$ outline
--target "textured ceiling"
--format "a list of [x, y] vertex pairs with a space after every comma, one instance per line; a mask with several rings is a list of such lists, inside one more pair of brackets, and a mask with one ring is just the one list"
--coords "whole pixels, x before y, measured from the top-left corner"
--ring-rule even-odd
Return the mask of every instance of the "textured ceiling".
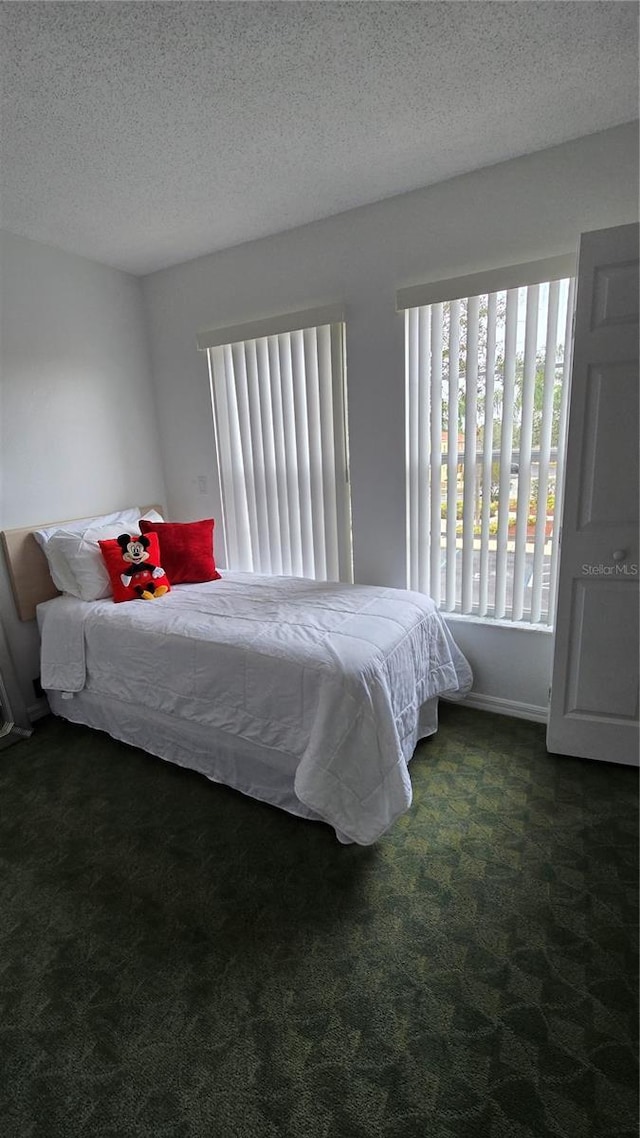
[[638, 5], [613, 2], [370, 2], [208, 2], [130, 3], [3, 2], [0, 6], [2, 225], [7, 229], [140, 274], [403, 192], [636, 118], [638, 114]]

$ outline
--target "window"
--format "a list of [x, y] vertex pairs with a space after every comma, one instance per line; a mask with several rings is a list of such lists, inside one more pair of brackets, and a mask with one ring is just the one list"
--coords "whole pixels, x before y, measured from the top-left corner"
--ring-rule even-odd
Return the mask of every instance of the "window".
[[405, 289], [398, 294], [398, 307], [405, 310], [407, 509], [408, 587], [430, 593], [444, 611], [537, 624], [552, 624], [558, 540], [557, 504], [561, 495], [574, 285], [573, 258], [563, 257], [439, 284]]
[[296, 313], [286, 317], [205, 333], [198, 337], [199, 348], [207, 348], [223, 513], [227, 568], [351, 582], [353, 578], [347, 441], [343, 310], [332, 308]]

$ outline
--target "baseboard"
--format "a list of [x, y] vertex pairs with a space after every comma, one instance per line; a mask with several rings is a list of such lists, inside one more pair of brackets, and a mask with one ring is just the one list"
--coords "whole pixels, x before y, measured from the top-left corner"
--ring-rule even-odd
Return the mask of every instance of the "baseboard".
[[30, 721], [33, 722], [50, 713], [49, 705], [47, 699], [43, 696], [27, 707], [27, 711]]
[[548, 708], [517, 701], [505, 699], [481, 693], [472, 692], [462, 700], [451, 701], [465, 706], [498, 714], [529, 720], [546, 724], [548, 719]]

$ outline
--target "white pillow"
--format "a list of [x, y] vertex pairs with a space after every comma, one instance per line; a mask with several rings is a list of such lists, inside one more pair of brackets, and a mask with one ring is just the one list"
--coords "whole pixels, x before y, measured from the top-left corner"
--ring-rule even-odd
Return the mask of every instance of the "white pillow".
[[138, 521], [141, 516], [152, 521], [163, 521], [162, 516], [153, 509], [142, 515], [138, 506], [108, 515], [83, 519], [69, 524], [49, 527], [33, 533], [46, 555], [53, 583], [62, 591], [88, 601], [102, 598], [111, 595], [111, 587], [98, 542], [105, 539], [118, 537], [122, 532], [138, 532]]

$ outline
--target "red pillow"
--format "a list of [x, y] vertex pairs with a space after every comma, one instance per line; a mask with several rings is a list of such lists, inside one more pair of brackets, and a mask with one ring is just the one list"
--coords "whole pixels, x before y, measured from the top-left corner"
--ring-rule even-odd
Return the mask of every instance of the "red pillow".
[[99, 540], [100, 549], [108, 571], [115, 603], [138, 599], [154, 599], [170, 591], [170, 583], [160, 562], [159, 545], [157, 535], [152, 532], [145, 534], [122, 534], [117, 539]]
[[140, 519], [139, 523], [142, 535], [152, 531], [158, 534], [162, 563], [172, 584], [196, 583], [220, 579], [221, 575], [217, 572], [214, 557], [213, 534], [215, 521], [211, 518], [192, 522], [176, 523], [168, 522], [161, 523]]

